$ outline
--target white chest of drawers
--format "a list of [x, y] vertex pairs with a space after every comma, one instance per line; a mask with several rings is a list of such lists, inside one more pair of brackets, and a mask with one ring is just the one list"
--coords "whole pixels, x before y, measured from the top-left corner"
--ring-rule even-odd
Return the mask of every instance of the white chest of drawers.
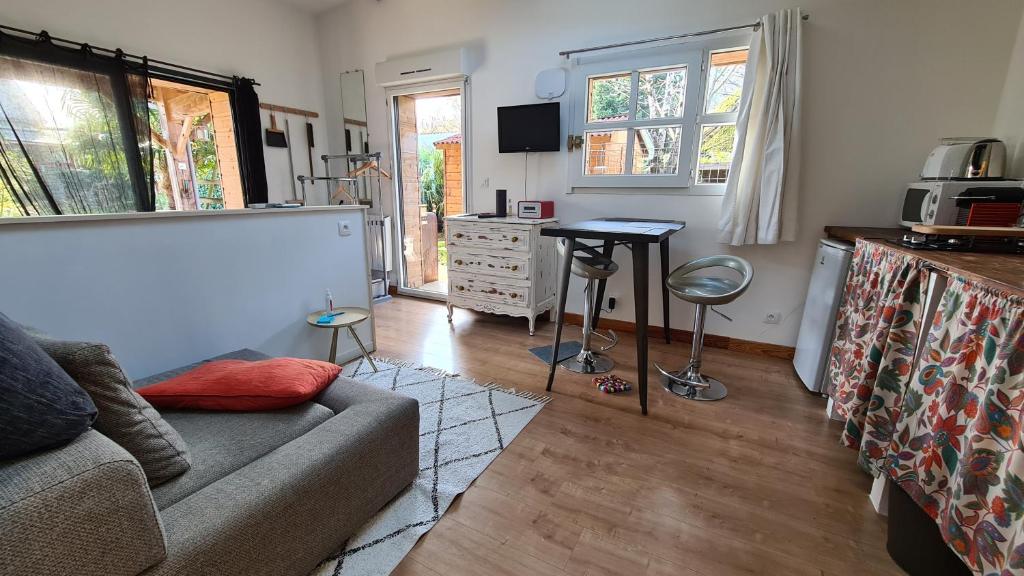
[[557, 219], [479, 218], [472, 216], [455, 216], [446, 218], [446, 244], [448, 252], [448, 321], [452, 321], [453, 307], [459, 307], [495, 314], [528, 317], [530, 335], [534, 335], [536, 317], [554, 306], [556, 291], [555, 266], [556, 255], [554, 238], [540, 236], [541, 229], [557, 223]]

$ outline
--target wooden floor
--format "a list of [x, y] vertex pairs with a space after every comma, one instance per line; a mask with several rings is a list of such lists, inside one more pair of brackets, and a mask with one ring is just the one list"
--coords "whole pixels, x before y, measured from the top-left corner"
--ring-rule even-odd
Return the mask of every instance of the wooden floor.
[[[684, 401], [655, 386], [649, 392], [650, 416], [641, 416], [635, 392], [610, 397], [595, 390], [587, 378], [559, 369], [551, 401], [454, 504], [433, 529], [418, 542], [394, 575], [684, 575], [723, 576], [737, 574], [808, 575], [873, 575], [902, 574], [885, 553], [885, 521], [874, 513], [868, 500], [869, 478], [856, 467], [854, 453], [838, 445], [839, 425], [825, 421], [825, 401], [804, 391], [788, 362], [708, 348], [704, 371], [727, 383], [730, 396], [716, 404]], [[456, 310], [453, 325], [447, 324], [444, 304], [398, 297], [376, 307], [378, 355], [415, 362], [510, 387], [543, 393], [548, 368], [526, 350], [550, 342], [554, 325], [540, 321], [536, 337], [528, 337], [527, 321]], [[624, 334], [610, 354], [618, 364], [614, 372], [635, 382], [635, 340]], [[652, 342], [651, 359], [676, 366], [688, 352], [688, 345]], [[579, 339], [578, 327], [566, 327], [566, 340]]]

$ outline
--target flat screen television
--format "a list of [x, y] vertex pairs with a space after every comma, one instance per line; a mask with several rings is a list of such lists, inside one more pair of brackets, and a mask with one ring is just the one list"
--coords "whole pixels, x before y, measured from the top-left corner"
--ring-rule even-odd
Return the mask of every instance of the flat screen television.
[[560, 151], [560, 105], [557, 101], [548, 103], [501, 107], [497, 109], [498, 125], [499, 153]]

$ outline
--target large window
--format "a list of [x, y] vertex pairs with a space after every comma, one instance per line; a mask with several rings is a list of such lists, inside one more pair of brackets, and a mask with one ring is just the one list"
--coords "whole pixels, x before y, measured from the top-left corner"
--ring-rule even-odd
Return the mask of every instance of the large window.
[[[14, 58], [0, 56], [0, 215], [7, 217], [33, 215], [78, 214], [139, 211], [147, 208], [137, 191], [146, 186], [141, 171], [140, 149], [129, 126], [133, 118], [129, 109], [130, 100], [110, 75]], [[135, 97], [144, 99], [146, 91], [140, 90]]]
[[234, 122], [227, 92], [158, 79], [154, 79], [151, 96], [148, 103], [154, 143], [155, 205], [157, 210], [210, 210], [245, 207], [234, 133]]
[[581, 64], [578, 68], [576, 113], [574, 117], [576, 150], [572, 158], [573, 188], [696, 188], [713, 194], [724, 189], [735, 147], [736, 121], [745, 75], [748, 49], [739, 42], [720, 40], [629, 52]]
[[145, 58], [95, 50], [42, 36], [22, 37], [0, 33], [0, 173], [0, 217], [117, 213], [162, 210], [211, 210], [245, 207], [246, 202], [265, 202], [266, 192], [258, 102], [250, 80], [167, 67], [151, 68]]

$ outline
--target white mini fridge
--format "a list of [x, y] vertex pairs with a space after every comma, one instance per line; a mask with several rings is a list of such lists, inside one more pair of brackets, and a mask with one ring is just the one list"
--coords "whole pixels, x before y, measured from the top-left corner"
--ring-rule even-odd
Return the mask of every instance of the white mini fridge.
[[828, 362], [835, 324], [836, 313], [842, 297], [854, 246], [845, 242], [827, 239], [819, 242], [802, 317], [793, 363], [799, 378], [810, 391], [825, 395], [825, 372]]

